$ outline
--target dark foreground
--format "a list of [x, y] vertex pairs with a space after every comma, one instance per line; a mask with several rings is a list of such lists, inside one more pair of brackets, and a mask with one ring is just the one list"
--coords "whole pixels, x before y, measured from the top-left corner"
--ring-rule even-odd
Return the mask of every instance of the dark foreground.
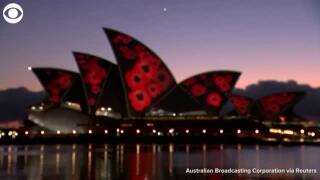
[[[11, 179], [69, 179], [157, 179], [161, 180], [176, 179], [260, 179], [319, 179], [320, 165], [319, 147], [302, 145], [296, 146], [274, 145], [206, 144], [107, 144], [65, 145], [54, 144], [50, 145], [4, 145], [0, 146], [0, 180]], [[293, 173], [284, 172], [264, 173], [253, 172], [259, 170], [273, 170], [283, 170], [294, 169]], [[208, 172], [217, 169], [221, 169], [243, 171], [240, 173], [234, 173]], [[206, 167], [207, 173], [191, 173], [205, 169]]]

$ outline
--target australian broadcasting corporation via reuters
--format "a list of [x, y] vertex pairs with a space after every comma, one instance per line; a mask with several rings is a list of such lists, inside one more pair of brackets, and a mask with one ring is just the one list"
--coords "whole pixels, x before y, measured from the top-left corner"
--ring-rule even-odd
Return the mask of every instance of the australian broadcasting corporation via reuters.
[[272, 174], [315, 174], [318, 172], [317, 169], [312, 169], [292, 168], [284, 169], [280, 168], [268, 168], [264, 169], [260, 168], [247, 168], [249, 169], [243, 168], [238, 168], [240, 169], [232, 168], [224, 168], [226, 169], [220, 168], [186, 168], [185, 173], [188, 174], [249, 174], [247, 175], [254, 174], [265, 174], [263, 175]]

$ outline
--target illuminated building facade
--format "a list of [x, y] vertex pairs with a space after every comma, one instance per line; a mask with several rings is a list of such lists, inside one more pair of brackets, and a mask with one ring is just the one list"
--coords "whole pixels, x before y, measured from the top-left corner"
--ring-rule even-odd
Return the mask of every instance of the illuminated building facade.
[[[117, 64], [96, 56], [85, 53], [74, 52], [74, 57], [79, 69], [79, 73], [65, 70], [49, 68], [27, 68], [34, 72], [47, 92], [48, 98], [38, 106], [32, 106], [28, 119], [41, 126], [60, 133], [74, 131], [83, 133], [88, 126], [97, 125], [104, 126], [103, 122], [95, 123], [96, 119], [104, 118], [105, 122], [114, 121], [134, 121], [139, 119], [158, 120], [163, 121], [158, 123], [176, 123], [180, 120], [191, 120], [189, 126], [196, 125], [197, 119], [222, 120], [230, 117], [221, 113], [222, 107], [229, 101], [233, 104], [237, 116], [245, 117], [250, 120], [269, 121], [291, 121], [294, 105], [303, 97], [303, 93], [297, 92], [284, 92], [266, 96], [256, 100], [244, 96], [231, 94], [233, 89], [241, 74], [240, 72], [223, 70], [206, 72], [195, 75], [180, 82], [176, 81], [173, 74], [161, 59], [148, 47], [132, 37], [123, 33], [109, 29], [104, 29], [115, 55]], [[198, 124], [199, 132], [207, 133], [207, 129]], [[183, 131], [188, 134], [193, 131], [186, 127]], [[229, 131], [220, 129], [220, 135]], [[154, 128], [149, 132], [158, 133]], [[236, 133], [243, 134], [242, 130]]]

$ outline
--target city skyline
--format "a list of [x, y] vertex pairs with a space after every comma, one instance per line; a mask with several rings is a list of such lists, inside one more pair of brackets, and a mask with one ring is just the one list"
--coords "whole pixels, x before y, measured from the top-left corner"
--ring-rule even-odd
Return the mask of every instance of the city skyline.
[[[33, 90], [42, 90], [41, 85], [27, 69], [28, 66], [39, 67], [45, 67], [50, 66], [78, 71], [73, 59], [72, 51], [80, 51], [96, 55], [114, 62], [115, 58], [107, 39], [103, 32], [102, 27], [107, 27], [119, 30], [136, 37], [156, 52], [174, 73], [175, 78], [179, 82], [193, 75], [210, 70], [230, 70], [241, 71], [242, 75], [235, 87], [243, 88], [260, 80], [276, 80], [281, 81], [294, 80], [302, 84], [308, 84], [314, 87], [320, 87], [320, 73], [317, 69], [319, 65], [320, 31], [319, 15], [316, 11], [320, 6], [316, 1], [260, 1], [258, 2], [249, 0], [240, 2], [232, 1], [225, 2], [219, 1], [204, 1], [200, 2], [182, 1], [164, 1], [160, 2], [134, 1], [119, 2], [115, 1], [97, 1], [93, 3], [87, 3], [83, 1], [55, 3], [51, 2], [17, 2], [24, 8], [24, 19], [16, 25], [7, 24], [2, 18], [0, 22], [1, 27], [0, 34], [2, 62], [0, 69], [1, 82], [0, 89], [23, 86]], [[7, 4], [0, 2], [1, 9]]]

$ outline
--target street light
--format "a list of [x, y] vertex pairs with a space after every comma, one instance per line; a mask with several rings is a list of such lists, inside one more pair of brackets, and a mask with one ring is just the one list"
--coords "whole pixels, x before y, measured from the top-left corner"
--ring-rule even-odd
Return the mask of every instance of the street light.
[[170, 128], [172, 129], [169, 129], [169, 133], [172, 134], [174, 132], [174, 128]]

